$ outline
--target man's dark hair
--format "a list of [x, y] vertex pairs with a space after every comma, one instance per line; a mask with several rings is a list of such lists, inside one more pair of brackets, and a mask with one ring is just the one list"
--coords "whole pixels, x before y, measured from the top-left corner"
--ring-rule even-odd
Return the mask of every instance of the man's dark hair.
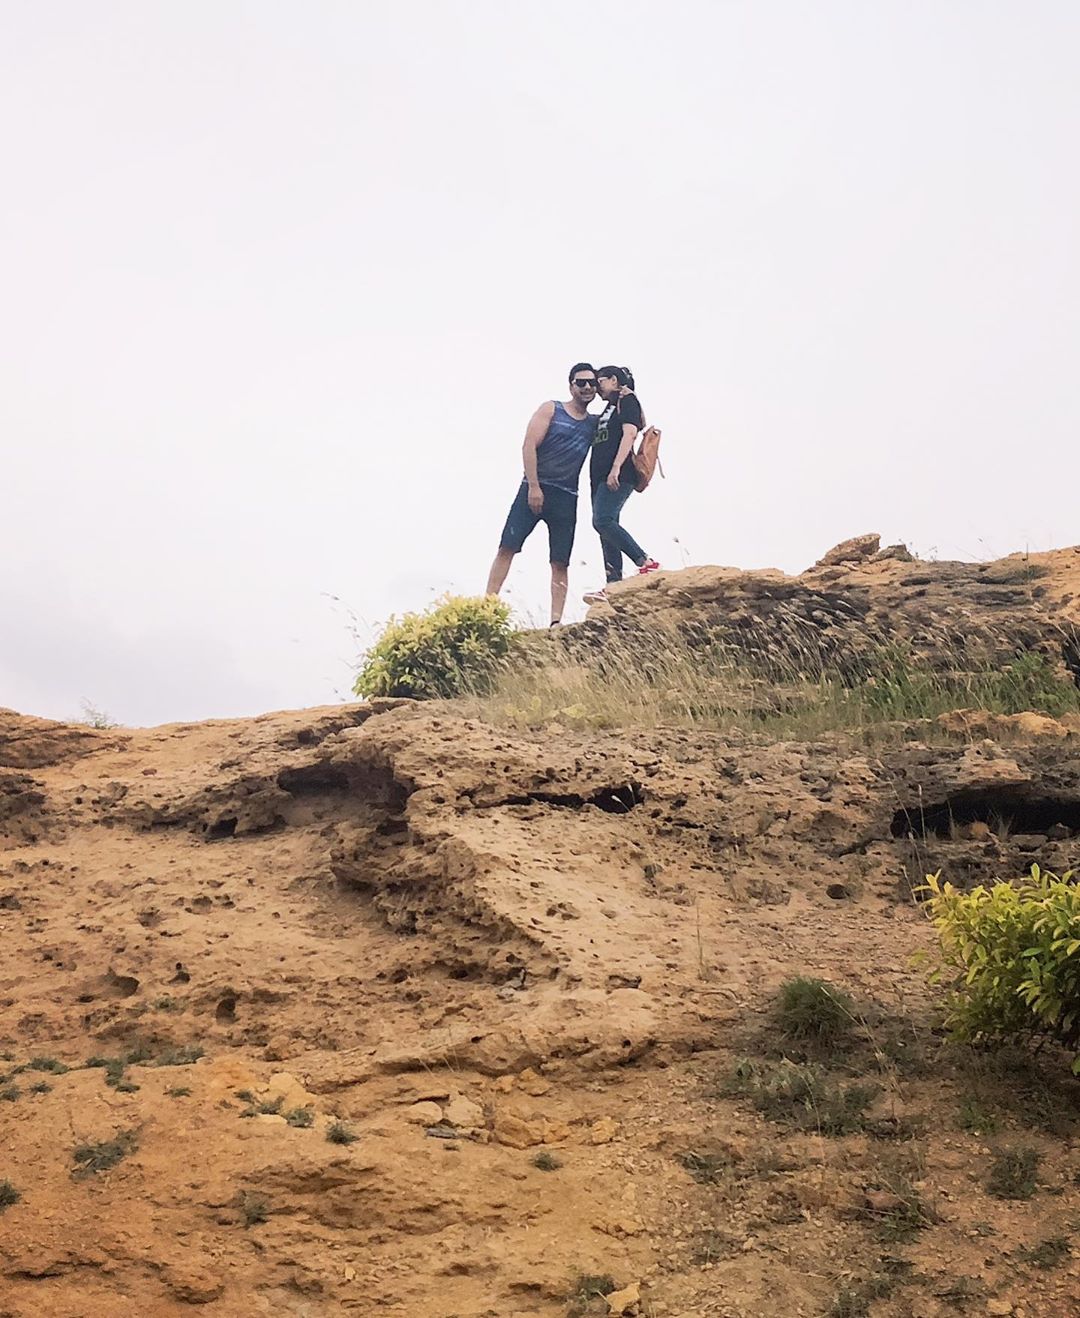
[[586, 370], [590, 372], [595, 376], [596, 372], [591, 363], [585, 362], [579, 362], [570, 368], [568, 380], [572, 383], [576, 374], [580, 371]]
[[597, 377], [614, 377], [620, 386], [629, 387], [632, 391], [635, 387], [633, 375], [629, 368], [610, 365], [599, 368], [596, 372]]

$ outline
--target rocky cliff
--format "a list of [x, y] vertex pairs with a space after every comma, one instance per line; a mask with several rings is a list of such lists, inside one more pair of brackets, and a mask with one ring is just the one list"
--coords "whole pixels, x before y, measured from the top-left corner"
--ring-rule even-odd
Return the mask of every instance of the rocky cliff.
[[[1080, 1208], [1075, 1091], [1056, 1071], [1022, 1070], [999, 1084], [990, 1063], [951, 1051], [934, 1031], [932, 991], [911, 957], [933, 943], [912, 888], [939, 867], [960, 884], [1012, 876], [1036, 861], [1062, 871], [1080, 863], [1080, 741], [1067, 720], [958, 714], [942, 737], [871, 749], [844, 737], [788, 744], [721, 730], [509, 731], [445, 707], [388, 701], [142, 730], [95, 730], [0, 713], [0, 1088], [0, 1313], [19, 1318], [175, 1314], [377, 1314], [430, 1318], [618, 1312], [647, 1315], [813, 1315], [860, 1294], [875, 1314], [946, 1315], [962, 1301], [994, 1314], [1073, 1315], [1077, 1273], [1067, 1245]], [[860, 552], [798, 578], [697, 569], [632, 584], [579, 631], [582, 645], [600, 644], [606, 629], [666, 625], [783, 632], [785, 616], [828, 631], [850, 626], [929, 644], [944, 626], [1050, 648], [1066, 667], [1080, 550], [984, 565], [920, 564]], [[859, 1003], [860, 1051], [827, 1067], [873, 1080], [868, 1119], [835, 1136], [804, 1120], [776, 1123], [730, 1086], [734, 1067], [780, 1064], [770, 1004], [791, 975], [824, 976]], [[1016, 1203], [989, 1195], [985, 1183], [998, 1142], [1034, 1147], [1042, 1157], [1040, 1194]], [[901, 1183], [916, 1195], [926, 1220], [888, 1236]], [[1022, 1261], [1049, 1239], [1065, 1240], [1051, 1269]]]

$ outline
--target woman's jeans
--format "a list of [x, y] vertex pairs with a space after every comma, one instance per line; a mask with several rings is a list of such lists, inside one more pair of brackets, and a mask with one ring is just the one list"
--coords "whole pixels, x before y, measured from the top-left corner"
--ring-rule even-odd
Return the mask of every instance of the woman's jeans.
[[640, 567], [647, 561], [648, 556], [619, 522], [621, 512], [634, 487], [634, 483], [623, 481], [614, 492], [603, 482], [594, 490], [592, 496], [593, 526], [601, 539], [606, 579], [609, 584], [623, 579], [623, 558], [624, 554]]

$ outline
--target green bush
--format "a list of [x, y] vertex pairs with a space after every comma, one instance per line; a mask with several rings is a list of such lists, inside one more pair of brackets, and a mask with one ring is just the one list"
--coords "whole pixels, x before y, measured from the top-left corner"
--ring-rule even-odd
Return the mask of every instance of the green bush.
[[775, 1007], [775, 1015], [781, 1032], [790, 1039], [832, 1047], [845, 1043], [849, 1039], [855, 1019], [855, 1007], [849, 995], [820, 979], [799, 976], [786, 981], [781, 985]]
[[412, 613], [390, 620], [376, 644], [368, 650], [353, 689], [359, 696], [393, 696], [423, 699], [452, 697], [485, 690], [514, 645], [509, 606], [493, 596], [478, 598], [447, 597], [423, 613]]
[[[945, 968], [952, 974], [948, 1004], [948, 1024], [956, 1038], [975, 1043], [1001, 1043], [1036, 1034], [1052, 1037], [1070, 1050], [1080, 1052], [1080, 891], [1069, 872], [1060, 878], [1033, 865], [1031, 873], [1015, 884], [1001, 883], [963, 893], [940, 880], [940, 874], [929, 876], [924, 891], [929, 893], [927, 904], [939, 936]], [[1080, 1075], [1080, 1055], [1073, 1061], [1072, 1071]]]

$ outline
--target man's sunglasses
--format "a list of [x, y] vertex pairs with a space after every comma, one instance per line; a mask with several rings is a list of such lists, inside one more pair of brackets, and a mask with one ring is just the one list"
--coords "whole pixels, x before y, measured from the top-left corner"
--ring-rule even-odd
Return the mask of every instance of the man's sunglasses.
[[578, 378], [572, 381], [572, 384], [581, 388], [596, 386], [596, 380], [593, 378], [586, 378], [582, 379]]

